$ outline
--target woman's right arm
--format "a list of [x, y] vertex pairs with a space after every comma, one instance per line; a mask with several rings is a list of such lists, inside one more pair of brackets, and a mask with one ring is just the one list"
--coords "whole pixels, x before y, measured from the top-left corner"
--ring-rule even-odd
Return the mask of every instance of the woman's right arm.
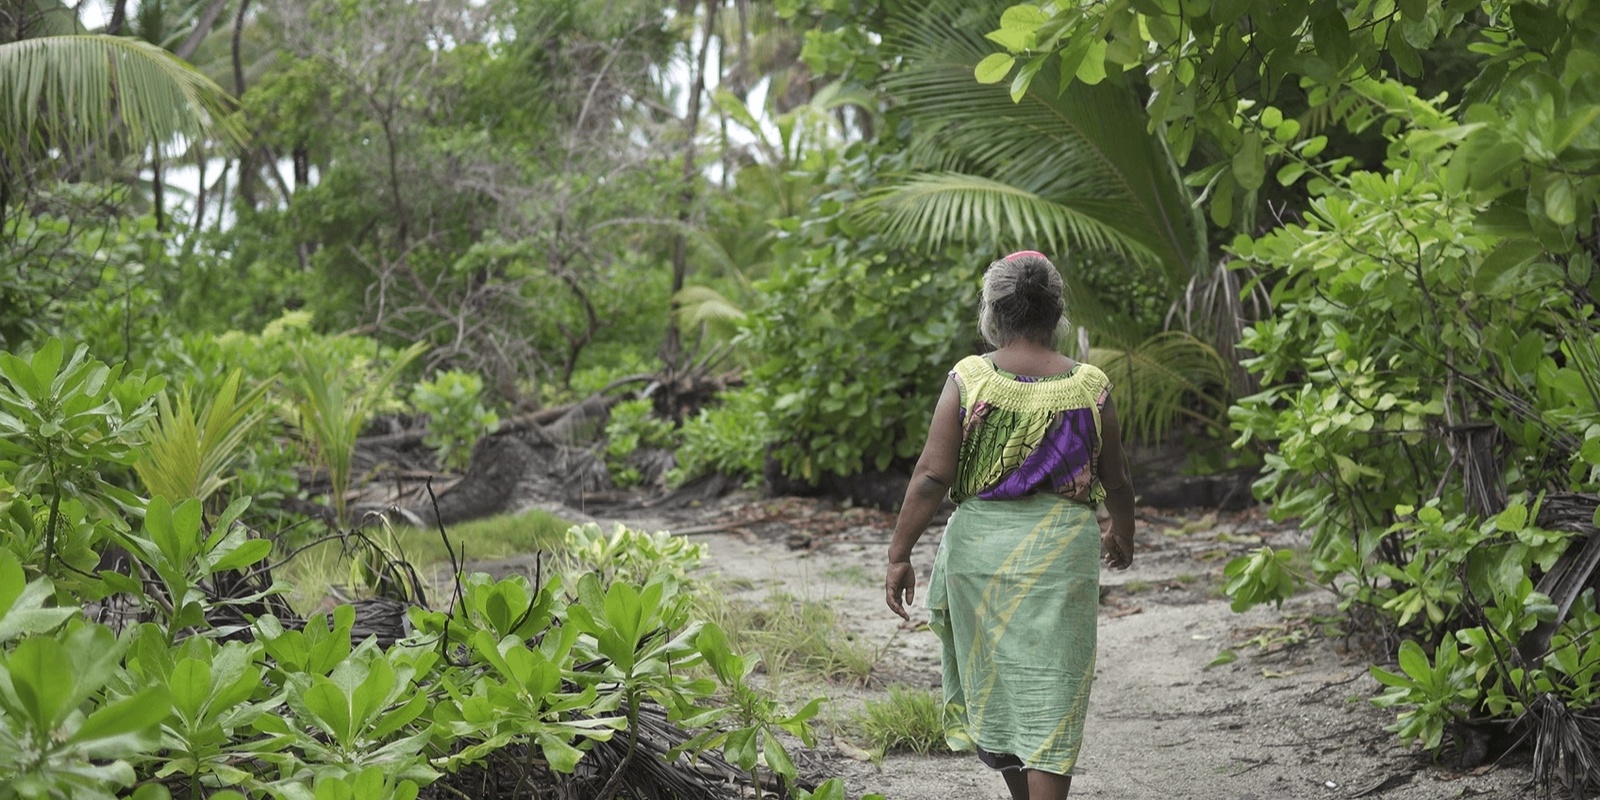
[[886, 578], [886, 602], [890, 609], [903, 618], [911, 619], [904, 606], [915, 599], [915, 572], [910, 562], [910, 553], [947, 495], [955, 477], [961, 440], [960, 389], [955, 377], [948, 380], [935, 408], [924, 450], [913, 472], [898, 516], [889, 550]]
[[1101, 483], [1106, 492], [1105, 506], [1111, 517], [1112, 526], [1109, 534], [1102, 537], [1103, 553], [1106, 564], [1115, 569], [1125, 569], [1131, 564], [1133, 556], [1134, 514], [1134, 495], [1127, 459], [1121, 443], [1120, 425], [1112, 402], [1108, 397], [1101, 410], [1101, 434], [1102, 438], [1100, 459]]

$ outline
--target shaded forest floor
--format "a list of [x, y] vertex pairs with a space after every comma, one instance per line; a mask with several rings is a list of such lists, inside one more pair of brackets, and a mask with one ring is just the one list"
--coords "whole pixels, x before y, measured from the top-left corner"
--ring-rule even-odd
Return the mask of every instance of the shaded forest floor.
[[[1136, 564], [1126, 572], [1103, 572], [1098, 667], [1073, 798], [1187, 798], [1229, 800], [1368, 797], [1389, 800], [1535, 797], [1526, 754], [1470, 770], [1454, 769], [1447, 754], [1438, 764], [1401, 745], [1386, 729], [1392, 714], [1367, 702], [1379, 686], [1366, 672], [1370, 643], [1344, 633], [1331, 593], [1311, 589], [1283, 605], [1235, 615], [1219, 589], [1226, 560], [1264, 543], [1279, 547], [1299, 545], [1300, 531], [1268, 522], [1258, 509], [1235, 514], [1177, 517], [1146, 511], [1140, 515]], [[730, 600], [757, 603], [775, 597], [827, 603], [845, 630], [876, 652], [877, 660], [865, 684], [816, 682], [785, 675], [778, 690], [792, 699], [828, 696], [818, 749], [800, 762], [809, 772], [846, 777], [852, 796], [877, 791], [894, 800], [1007, 799], [1002, 779], [969, 755], [940, 752], [924, 756], [890, 753], [877, 764], [865, 760], [848, 721], [870, 700], [886, 698], [892, 684], [937, 689], [940, 682], [937, 639], [927, 628], [922, 594], [943, 530], [937, 520], [914, 552], [920, 592], [911, 625], [904, 624], [883, 606], [882, 567], [894, 516], [820, 500], [785, 498], [767, 500], [737, 493], [696, 507], [668, 511], [595, 506], [585, 510], [607, 527], [617, 521], [637, 529], [685, 532], [710, 546], [705, 568]], [[493, 571], [513, 571], [523, 565], [515, 558], [487, 565]], [[1238, 655], [1231, 663], [1207, 666], [1226, 650]]]

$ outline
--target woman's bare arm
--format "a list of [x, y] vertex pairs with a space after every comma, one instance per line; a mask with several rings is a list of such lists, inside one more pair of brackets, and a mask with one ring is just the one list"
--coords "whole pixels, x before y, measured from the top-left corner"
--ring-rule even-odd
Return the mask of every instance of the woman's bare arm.
[[954, 377], [947, 381], [936, 406], [925, 446], [908, 485], [888, 552], [888, 567], [886, 579], [886, 602], [892, 611], [909, 620], [904, 604], [915, 602], [915, 574], [909, 562], [910, 554], [947, 494], [955, 476], [961, 440], [959, 387]]
[[1106, 563], [1113, 568], [1122, 569], [1130, 565], [1133, 557], [1134, 515], [1134, 495], [1127, 459], [1121, 443], [1120, 426], [1112, 401], [1108, 398], [1101, 411], [1101, 427], [1100, 480], [1106, 492], [1105, 505], [1111, 517], [1112, 525], [1109, 537], [1103, 537], [1103, 547]]

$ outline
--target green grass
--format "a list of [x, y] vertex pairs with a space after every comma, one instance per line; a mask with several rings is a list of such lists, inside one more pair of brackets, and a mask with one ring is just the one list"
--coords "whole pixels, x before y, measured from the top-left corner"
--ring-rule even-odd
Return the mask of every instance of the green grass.
[[[543, 511], [531, 510], [520, 514], [498, 516], [446, 527], [451, 544], [464, 568], [471, 562], [541, 551], [559, 552], [566, 532], [572, 523]], [[333, 593], [361, 596], [365, 580], [356, 559], [376, 556], [359, 539], [351, 538], [349, 548], [334, 539], [300, 553], [273, 577], [290, 587], [288, 601], [297, 612], [311, 613]], [[450, 565], [450, 556], [437, 530], [403, 527], [385, 530], [377, 529], [366, 531], [366, 538], [390, 556], [413, 565], [430, 594], [437, 594], [437, 587], [427, 585], [439, 565]]]
[[838, 583], [869, 587], [876, 585], [877, 579], [864, 568], [858, 565], [851, 565], [827, 570], [823, 572], [823, 577]]
[[780, 682], [791, 673], [831, 682], [867, 685], [881, 656], [881, 649], [862, 640], [859, 635], [844, 628], [832, 608], [825, 602], [801, 599], [782, 592], [775, 592], [759, 603], [731, 599], [715, 587], [709, 587], [696, 602], [703, 619], [716, 623], [727, 632], [736, 651], [758, 653], [761, 657], [763, 670], [770, 679]]
[[[464, 555], [467, 560], [483, 560], [539, 551], [551, 552], [559, 549], [567, 530], [574, 524], [542, 510], [533, 509], [516, 515], [504, 515], [446, 526], [451, 546], [456, 549], [458, 559]], [[449, 555], [436, 528], [424, 529], [406, 527], [394, 529], [395, 539], [408, 560], [419, 568], [449, 562]]]
[[1147, 591], [1151, 588], [1151, 584], [1147, 581], [1141, 580], [1132, 580], [1125, 583], [1123, 586], [1124, 591], [1130, 595], [1139, 594]]
[[908, 752], [918, 754], [927, 754], [943, 747], [945, 740], [941, 717], [942, 698], [938, 692], [897, 685], [890, 687], [888, 698], [880, 700], [868, 700], [852, 721], [870, 752], [880, 755], [891, 752]]

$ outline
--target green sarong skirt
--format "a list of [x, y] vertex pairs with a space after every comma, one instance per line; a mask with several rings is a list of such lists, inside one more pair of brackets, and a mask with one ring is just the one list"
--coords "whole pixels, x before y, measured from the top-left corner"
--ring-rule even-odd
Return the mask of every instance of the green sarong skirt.
[[1099, 528], [1092, 506], [1051, 495], [1034, 495], [1014, 500], [965, 499], [949, 521], [936, 560], [927, 595], [931, 627], [941, 640], [945, 736], [952, 750], [967, 751], [979, 748], [991, 754], [1014, 755], [1026, 768], [1070, 776], [1077, 760], [1095, 663], [1100, 552]]

